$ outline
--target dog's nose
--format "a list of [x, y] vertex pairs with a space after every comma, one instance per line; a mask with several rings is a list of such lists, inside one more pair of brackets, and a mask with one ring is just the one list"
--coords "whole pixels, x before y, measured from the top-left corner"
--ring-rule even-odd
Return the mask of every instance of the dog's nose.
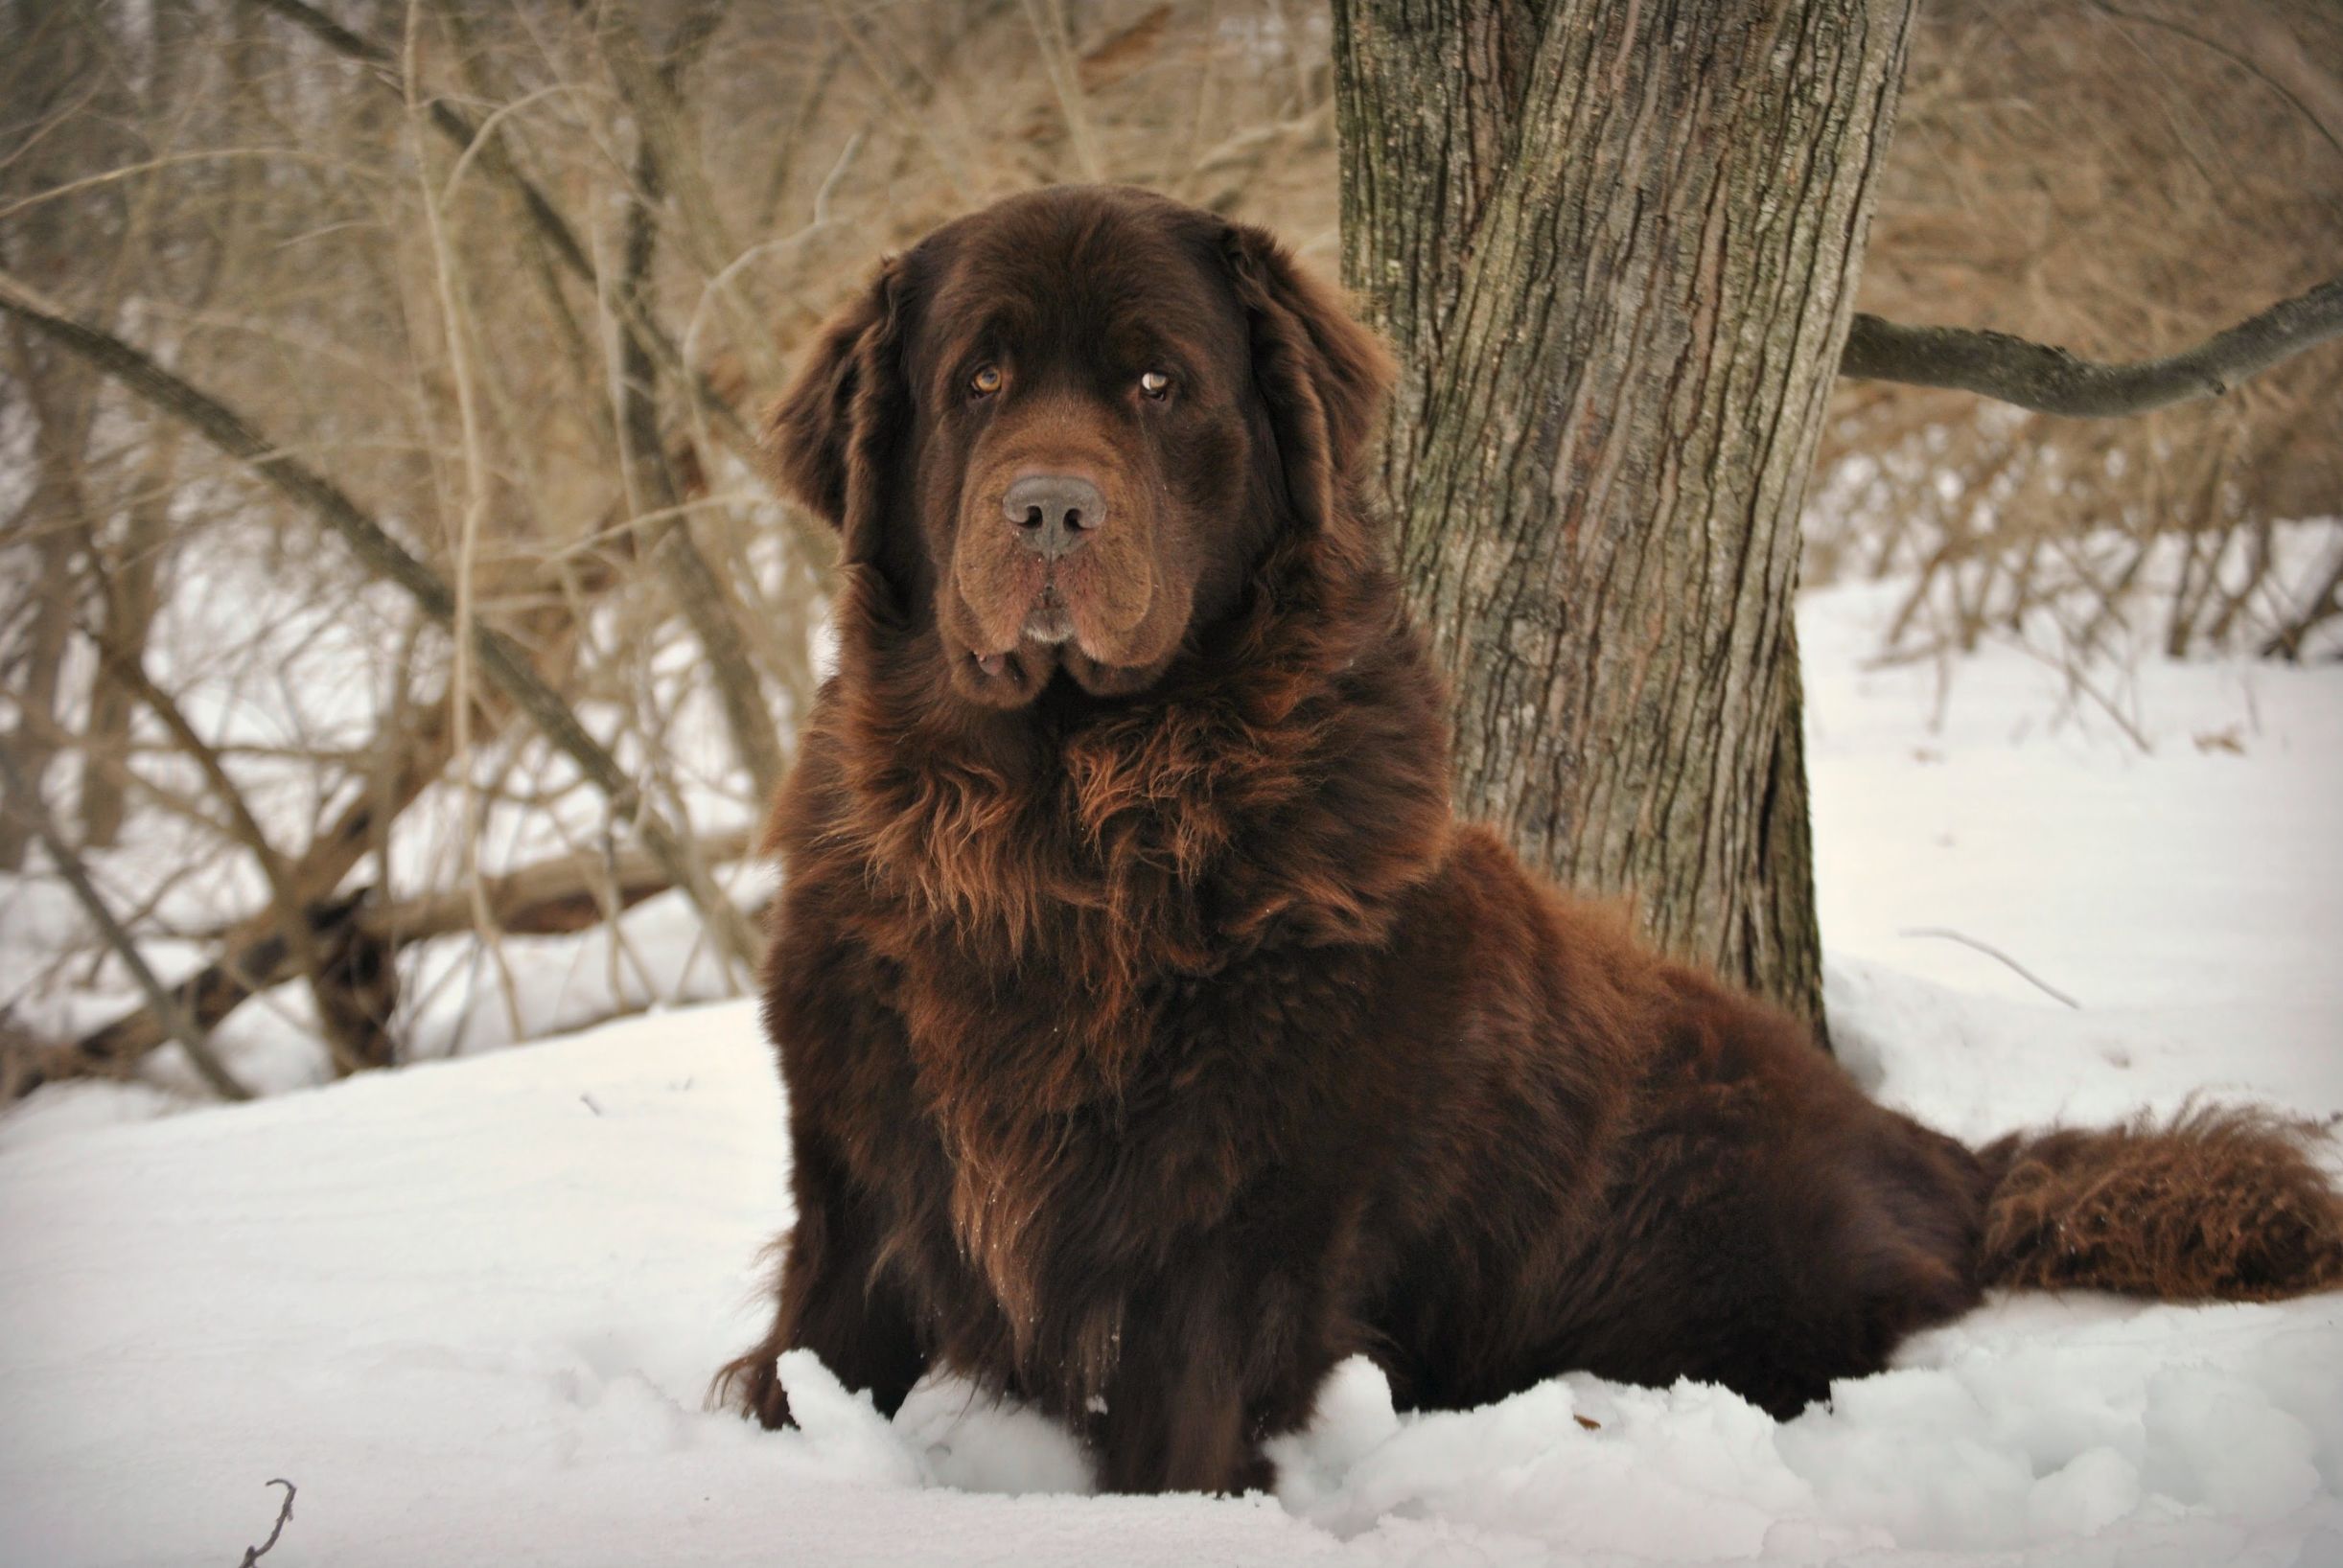
[[1020, 477], [1008, 488], [1003, 504], [1004, 515], [1016, 526], [1023, 545], [1053, 562], [1079, 547], [1105, 520], [1106, 509], [1103, 496], [1093, 482], [1077, 474], [1044, 473]]

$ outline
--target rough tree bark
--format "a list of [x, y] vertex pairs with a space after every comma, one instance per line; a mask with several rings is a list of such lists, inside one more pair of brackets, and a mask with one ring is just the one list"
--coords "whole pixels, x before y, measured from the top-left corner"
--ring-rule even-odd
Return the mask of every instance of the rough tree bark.
[[1800, 502], [1850, 316], [1876, 170], [1891, 128], [1913, 13], [1908, 0], [1334, 0], [1345, 277], [1404, 361], [1384, 469], [1410, 594], [1456, 687], [1458, 808], [1501, 828], [1528, 861], [1574, 887], [1628, 896], [1650, 936], [1821, 1023], [1820, 946], [1814, 911], [1793, 606]]
[[65, 660], [82, 595], [75, 562], [90, 518], [82, 473], [95, 382], [80, 368], [44, 353], [12, 323], [12, 370], [32, 421], [33, 489], [0, 542], [30, 544], [35, 565], [21, 588], [29, 604], [19, 644], [0, 653], [0, 677], [12, 689], [17, 717], [0, 741], [17, 764], [7, 786], [0, 789], [0, 870], [21, 870], [50, 791], [50, 776], [67, 732], [58, 718]]
[[[161, 557], [170, 543], [171, 491], [167, 483], [176, 445], [169, 435], [153, 439], [135, 490], [126, 506], [122, 537], [110, 551], [93, 530], [83, 546], [93, 565], [100, 581], [103, 642], [136, 662], [143, 662], [159, 605]], [[128, 798], [123, 780], [128, 769], [134, 693], [103, 664], [94, 674], [80, 785], [80, 809], [84, 848], [109, 848], [115, 846], [127, 816]]]
[[19, 764], [7, 786], [0, 788], [0, 871], [21, 871], [35, 835], [31, 826], [40, 813], [63, 729], [57, 717], [60, 680], [75, 612], [71, 530], [50, 514], [45, 484], [28, 508], [34, 526], [35, 567], [24, 588], [33, 602], [19, 657], [0, 661], [0, 676], [12, 683], [17, 718], [0, 739], [0, 747]]

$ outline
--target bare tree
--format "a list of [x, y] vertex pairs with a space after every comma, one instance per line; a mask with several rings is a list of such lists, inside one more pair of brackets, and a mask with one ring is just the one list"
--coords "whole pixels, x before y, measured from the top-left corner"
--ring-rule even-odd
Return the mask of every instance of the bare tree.
[[[1465, 799], [1574, 879], [1639, 894], [1656, 931], [1731, 965], [1812, 974], [1802, 865], [1785, 586], [1804, 450], [1823, 429], [1805, 547], [1815, 573], [1918, 568], [1898, 648], [1985, 634], [2071, 578], [2092, 586], [2065, 634], [2088, 650], [2161, 592], [2172, 645], [2318, 652], [2343, 611], [2343, 547], [2302, 567], [2276, 522], [2332, 509], [2339, 355], [2301, 356], [2230, 392], [2136, 419], [2084, 422], [1829, 371], [1866, 202], [1879, 214], [1860, 307], [1881, 318], [2006, 332], [2108, 364], [2172, 353], [2316, 282], [2343, 229], [2332, 9], [2316, 0], [2243, 0], [2216, 35], [2175, 0], [1934, 1], [1911, 25], [1909, 84], [1883, 153], [1897, 10], [1814, 3], [1753, 21], [1722, 1], [1635, 10], [1543, 0], [1399, 12], [1257, 0], [940, 0], [914, 8], [643, 0], [589, 7], [301, 0], [0, 1], [0, 266], [44, 312], [128, 354], [103, 371], [18, 313], [0, 332], [0, 735], [131, 939], [196, 942], [202, 960], [166, 988], [207, 1031], [279, 984], [348, 1012], [340, 1067], [403, 1053], [408, 1021], [380, 1022], [401, 974], [503, 974], [508, 937], [614, 915], [681, 877], [713, 907], [812, 689], [827, 533], [754, 479], [755, 410], [867, 260], [990, 197], [1054, 179], [1128, 179], [1277, 227], [1318, 265], [1340, 260], [1337, 162], [1352, 185], [1347, 265], [1412, 363], [1391, 465], [1411, 569], [1464, 677]], [[35, 1073], [123, 1071], [169, 1035], [151, 1003], [92, 1029], [50, 1003], [128, 975], [95, 930], [10, 980], [0, 1003], [60, 1037]], [[14, 810], [0, 814], [0, 863], [56, 875]], [[612, 924], [610, 994], [643, 968]], [[2177, 582], [2140, 564], [2186, 533]], [[638, 820], [670, 829], [666, 866]]]
[[[2177, 0], [2062, 0], [2018, 8], [1989, 0], [1933, 0], [1921, 9], [1862, 285], [1859, 308], [1891, 322], [1947, 322], [2070, 348], [2087, 361], [2135, 361], [2183, 349], [2333, 274], [2343, 234], [2343, 12], [2322, 0], [2237, 0], [2212, 14]], [[2114, 659], [2215, 649], [2283, 656], [2314, 642], [2321, 582], [2343, 569], [2343, 542], [2305, 520], [2332, 516], [2343, 488], [2343, 355], [2304, 354], [2210, 396], [2132, 417], [2081, 420], [1907, 384], [1844, 380], [1834, 395], [1808, 516], [1805, 577], [1817, 583], [1894, 573], [1908, 585], [1884, 656], [1933, 657], [1995, 638], [2023, 642], [2083, 677]]]
[[[343, 1071], [400, 1055], [389, 983], [438, 944], [471, 944], [517, 1029], [529, 1026], [503, 974], [508, 935], [570, 929], [679, 886], [700, 901], [733, 986], [751, 980], [753, 939], [714, 873], [739, 857], [811, 691], [828, 531], [773, 499], [754, 475], [754, 409], [865, 261], [974, 199], [1084, 170], [1270, 203], [1321, 181], [1330, 148], [1320, 23], [1291, 27], [1273, 3], [1211, 16], [1125, 0], [1036, 9], [965, 0], [910, 12], [682, 0], [576, 7], [372, 6], [330, 0], [162, 0], [58, 7], [4, 0], [13, 52], [0, 60], [0, 440], [14, 471], [52, 476], [39, 496], [0, 488], [1, 653], [13, 659], [0, 727], [101, 887], [132, 888], [114, 912], [134, 940], [196, 940], [206, 957], [164, 991], [205, 1032], [274, 986], [301, 984]], [[153, 999], [45, 1052], [20, 1079], [128, 1070], [173, 1031]], [[121, 978], [96, 936], [0, 997], [0, 1006]], [[642, 994], [644, 967], [613, 925], [611, 996]], [[45, 469], [31, 462], [36, 397], [61, 435]], [[58, 871], [0, 815], [35, 877]]]
[[1803, 489], [1851, 312], [1874, 168], [1887, 142], [1908, 38], [1910, 3], [1810, 0], [1771, 8], [1725, 1], [1639, 8], [1591, 0], [1424, 8], [1344, 0], [1336, 6], [1347, 274], [1405, 362], [1385, 466], [1409, 590], [1457, 687], [1458, 807], [1503, 829], [1528, 860], [1573, 885], [1632, 896], [1643, 928], [1669, 950], [1705, 962], [1821, 1023], [1820, 945], [1814, 911], [1792, 595]]
[[1913, 25], [1912, 0], [1694, 0], [1658, 7], [1578, 0], [1448, 7], [1336, 0], [1346, 270], [1406, 363], [1384, 462], [1409, 589], [1458, 687], [1458, 806], [1505, 829], [1523, 855], [1567, 883], [1627, 896], [1652, 936], [1822, 1024], [1794, 620], [1800, 509], [1836, 376], [1953, 386], [2067, 415], [2121, 415], [2213, 393], [2343, 331], [2343, 282], [2328, 283], [2182, 353], [2135, 365], [2106, 366], [2000, 333], [1903, 327], [1851, 309]]

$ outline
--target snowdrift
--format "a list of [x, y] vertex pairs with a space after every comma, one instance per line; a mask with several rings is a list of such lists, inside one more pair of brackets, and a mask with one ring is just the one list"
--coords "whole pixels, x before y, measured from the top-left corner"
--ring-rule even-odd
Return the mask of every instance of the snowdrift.
[[[889, 1422], [804, 1357], [784, 1368], [803, 1431], [766, 1435], [702, 1407], [708, 1374], [757, 1330], [757, 1251], [786, 1221], [782, 1108], [748, 1003], [658, 1013], [564, 1040], [184, 1115], [159, 1090], [51, 1089], [0, 1123], [0, 1561], [51, 1564], [227, 1562], [268, 1534], [282, 1475], [301, 1489], [269, 1568], [317, 1564], [1348, 1563], [2343, 1564], [2343, 1297], [2268, 1306], [2165, 1307], [2097, 1297], [2013, 1297], [1913, 1344], [1889, 1374], [1839, 1385], [1830, 1403], [1779, 1425], [1712, 1387], [1635, 1390], [1570, 1376], [1476, 1412], [1399, 1418], [1371, 1366], [1343, 1367], [1308, 1432], [1282, 1444], [1279, 1493], [1235, 1500], [1094, 1498], [1083, 1460], [1049, 1422], [932, 1380]], [[2343, 1113], [2342, 878], [2343, 675], [2219, 664], [2143, 667], [2126, 721], [2153, 749], [2093, 720], [2056, 671], [2008, 648], [1963, 662], [1937, 714], [1930, 669], [1857, 673], [1878, 595], [1856, 589], [1809, 602], [1804, 628], [1830, 1002], [1840, 1053], [1877, 1094], [1962, 1137], [2179, 1106], [2194, 1092]], [[1952, 930], [2013, 955], [2081, 1004], [2070, 1008], [1977, 949], [1920, 931]]]

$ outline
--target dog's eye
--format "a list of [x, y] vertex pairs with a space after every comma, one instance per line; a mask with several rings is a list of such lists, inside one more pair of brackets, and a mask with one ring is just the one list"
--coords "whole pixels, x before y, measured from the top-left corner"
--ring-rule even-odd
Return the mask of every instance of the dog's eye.
[[968, 388], [971, 395], [980, 398], [991, 396], [999, 391], [1003, 383], [1003, 374], [997, 366], [986, 365], [976, 370], [969, 379]]
[[1171, 377], [1159, 371], [1149, 371], [1142, 375], [1139, 383], [1142, 393], [1149, 399], [1160, 401], [1168, 396], [1172, 386]]

